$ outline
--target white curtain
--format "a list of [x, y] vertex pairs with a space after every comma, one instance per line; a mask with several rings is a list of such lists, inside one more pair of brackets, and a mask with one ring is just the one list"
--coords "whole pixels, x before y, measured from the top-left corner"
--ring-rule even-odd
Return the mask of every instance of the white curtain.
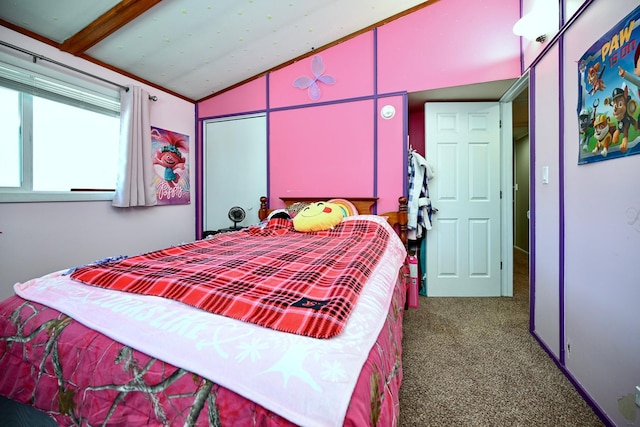
[[150, 119], [150, 104], [149, 93], [139, 87], [131, 86], [127, 90], [121, 89], [121, 116], [118, 175], [115, 194], [112, 205], [116, 207], [150, 206], [157, 205], [156, 190], [153, 181], [154, 174], [153, 170]]

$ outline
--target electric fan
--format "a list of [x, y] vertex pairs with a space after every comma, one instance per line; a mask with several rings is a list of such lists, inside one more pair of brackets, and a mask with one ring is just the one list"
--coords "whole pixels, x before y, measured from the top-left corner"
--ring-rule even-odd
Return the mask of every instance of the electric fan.
[[229, 210], [228, 215], [229, 219], [234, 223], [232, 228], [234, 229], [238, 228], [236, 224], [242, 222], [245, 218], [246, 214], [243, 208], [239, 206], [234, 206]]

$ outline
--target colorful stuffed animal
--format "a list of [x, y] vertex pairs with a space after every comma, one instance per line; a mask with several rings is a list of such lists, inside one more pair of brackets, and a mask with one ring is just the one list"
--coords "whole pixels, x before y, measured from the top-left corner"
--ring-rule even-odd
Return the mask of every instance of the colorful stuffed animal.
[[340, 206], [332, 203], [324, 202], [315, 202], [308, 205], [301, 210], [293, 219], [294, 230], [303, 232], [329, 230], [341, 222], [343, 218], [343, 211]]
[[331, 199], [327, 202], [339, 205], [343, 211], [343, 216], [346, 217], [360, 214], [354, 204], [349, 201], [345, 199]]

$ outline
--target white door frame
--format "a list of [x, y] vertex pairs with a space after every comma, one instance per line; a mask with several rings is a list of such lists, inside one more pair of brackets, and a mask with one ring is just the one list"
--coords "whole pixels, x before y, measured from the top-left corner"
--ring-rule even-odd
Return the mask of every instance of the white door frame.
[[517, 80], [507, 91], [500, 100], [501, 122], [501, 183], [502, 193], [501, 214], [502, 218], [501, 231], [502, 267], [501, 272], [502, 296], [513, 297], [513, 291], [513, 190], [513, 138], [512, 101], [529, 85], [529, 71]]
[[[430, 195], [435, 207], [442, 210], [436, 214], [435, 235], [431, 238], [427, 233], [427, 296], [503, 296], [505, 281], [503, 274], [503, 229], [504, 221], [501, 217], [504, 210], [502, 170], [503, 159], [502, 104], [496, 101], [462, 101], [432, 102], [426, 101], [425, 106], [425, 135], [427, 139], [426, 155], [444, 163], [436, 166], [436, 179], [444, 179]], [[487, 182], [477, 187], [478, 193], [473, 193], [468, 174], [479, 169], [472, 167], [474, 163], [469, 149], [474, 146], [482, 148], [480, 167], [488, 167]], [[438, 169], [447, 166], [452, 161], [450, 176], [444, 175], [439, 178]], [[472, 230], [483, 231], [476, 238], [471, 246]], [[472, 268], [472, 260], [477, 258], [480, 264], [473, 263], [478, 269]], [[438, 153], [441, 145], [445, 148], [444, 153]], [[451, 247], [450, 240], [457, 241]], [[450, 185], [445, 184], [450, 179]]]

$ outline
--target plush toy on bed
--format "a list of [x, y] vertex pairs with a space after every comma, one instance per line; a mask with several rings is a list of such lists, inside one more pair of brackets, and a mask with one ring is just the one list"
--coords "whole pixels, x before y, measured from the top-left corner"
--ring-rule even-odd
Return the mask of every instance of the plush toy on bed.
[[340, 206], [332, 203], [324, 202], [316, 202], [308, 205], [298, 212], [293, 219], [293, 223], [295, 230], [303, 232], [329, 230], [341, 222], [344, 216], [343, 211]]

